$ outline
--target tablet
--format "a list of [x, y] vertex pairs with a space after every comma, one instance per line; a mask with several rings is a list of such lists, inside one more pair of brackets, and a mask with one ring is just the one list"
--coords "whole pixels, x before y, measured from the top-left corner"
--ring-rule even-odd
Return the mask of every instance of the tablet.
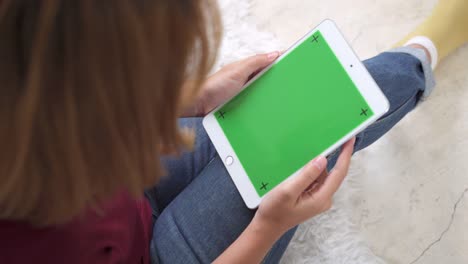
[[332, 21], [326, 20], [300, 40], [268, 67], [247, 83], [245, 88], [225, 104], [218, 107], [204, 118], [203, 124], [218, 153], [248, 208], [256, 208], [267, 193], [286, 179], [299, 173], [302, 167], [319, 155], [326, 156], [385, 114], [389, 108], [388, 101], [375, 82]]

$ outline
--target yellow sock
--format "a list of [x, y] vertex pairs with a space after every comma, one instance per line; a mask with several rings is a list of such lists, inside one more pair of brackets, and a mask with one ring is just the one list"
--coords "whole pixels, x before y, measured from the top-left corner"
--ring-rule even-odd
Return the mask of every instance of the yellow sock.
[[398, 46], [402, 46], [410, 39], [416, 36], [423, 36], [427, 37], [433, 41], [439, 53], [439, 61], [464, 44], [468, 42], [468, 0], [440, 0], [430, 16], [410, 34], [395, 45]]

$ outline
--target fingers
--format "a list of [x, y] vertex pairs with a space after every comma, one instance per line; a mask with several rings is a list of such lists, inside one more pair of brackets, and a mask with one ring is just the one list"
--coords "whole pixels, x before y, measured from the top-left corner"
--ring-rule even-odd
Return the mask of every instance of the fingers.
[[290, 179], [290, 180], [287, 184], [286, 188], [292, 192], [299, 195], [311, 185], [314, 181], [318, 179], [326, 167], [327, 161], [325, 158], [320, 156], [315, 159], [305, 166], [303, 170], [300, 173], [300, 174]]
[[279, 52], [275, 51], [267, 54], [261, 54], [257, 55], [247, 58], [244, 62], [246, 66], [245, 67], [246, 71], [248, 71], [248, 75], [252, 75], [251, 74], [260, 70], [268, 66], [269, 65], [276, 59], [280, 56]]
[[319, 177], [304, 191], [307, 192], [310, 194], [314, 193], [315, 192], [322, 186], [325, 181], [325, 180], [328, 176], [328, 172], [325, 168], [325, 170], [323, 170]]
[[341, 152], [336, 164], [332, 171], [330, 173], [321, 187], [317, 192], [316, 195], [325, 199], [330, 199], [340, 186], [344, 179], [348, 173], [352, 155], [354, 150], [355, 138], [353, 138], [344, 145]]

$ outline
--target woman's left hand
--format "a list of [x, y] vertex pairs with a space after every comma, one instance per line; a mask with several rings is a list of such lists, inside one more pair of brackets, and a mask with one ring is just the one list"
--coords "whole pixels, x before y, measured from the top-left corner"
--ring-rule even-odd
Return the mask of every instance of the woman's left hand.
[[269, 65], [280, 56], [280, 52], [272, 52], [272, 53], [256, 55], [233, 63], [227, 65], [207, 79], [201, 91], [201, 94], [196, 107], [198, 115], [205, 115], [215, 108], [241, 91], [245, 84], [255, 75]]

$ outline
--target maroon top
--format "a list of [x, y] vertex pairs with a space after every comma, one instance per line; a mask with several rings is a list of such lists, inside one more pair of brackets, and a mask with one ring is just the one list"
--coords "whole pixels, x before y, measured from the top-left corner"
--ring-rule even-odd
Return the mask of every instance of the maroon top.
[[100, 209], [101, 213], [88, 211], [80, 220], [75, 220], [70, 223], [60, 227], [51, 227], [39, 229], [32, 227], [25, 223], [0, 220], [0, 263], [19, 263], [60, 264], [67, 263], [71, 264], [86, 263], [116, 263], [145, 264], [149, 263], [149, 245], [151, 237], [152, 225], [151, 207], [146, 199], [135, 201], [125, 194], [119, 194], [110, 202], [104, 204]]

